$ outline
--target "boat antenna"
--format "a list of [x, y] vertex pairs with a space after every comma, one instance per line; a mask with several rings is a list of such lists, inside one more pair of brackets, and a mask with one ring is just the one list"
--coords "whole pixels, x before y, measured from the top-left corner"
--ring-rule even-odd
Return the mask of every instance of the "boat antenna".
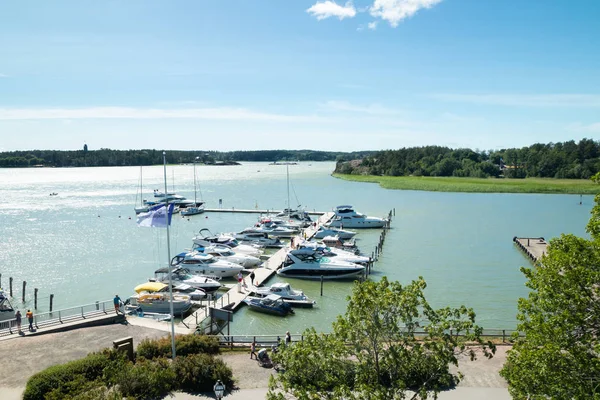
[[290, 198], [290, 193], [289, 188], [290, 190], [289, 177], [289, 164], [286, 163], [287, 184], [287, 217], [289, 221], [291, 209]]
[[172, 357], [174, 361], [176, 354], [175, 339], [174, 318], [173, 301], [172, 278], [172, 270], [170, 252], [170, 246], [169, 217], [168, 213], [169, 205], [169, 196], [167, 196], [167, 186], [166, 163], [166, 153], [164, 150], [163, 153], [164, 183], [165, 191], [165, 204], [167, 212], [167, 222], [166, 226], [167, 238], [167, 261], [168, 269], [169, 291], [170, 316], [171, 316], [171, 337]]

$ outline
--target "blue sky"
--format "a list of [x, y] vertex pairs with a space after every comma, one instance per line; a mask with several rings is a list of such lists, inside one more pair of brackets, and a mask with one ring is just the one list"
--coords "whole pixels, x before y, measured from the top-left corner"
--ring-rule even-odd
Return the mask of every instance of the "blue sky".
[[0, 150], [55, 149], [103, 148], [124, 149], [151, 148], [221, 150], [279, 149], [357, 150], [388, 149], [431, 144], [484, 150], [600, 137], [600, 0], [375, 0], [335, 1], [273, 0], [167, 1], [149, 0], [95, 1], [65, 0], [20, 2], [0, 0]]

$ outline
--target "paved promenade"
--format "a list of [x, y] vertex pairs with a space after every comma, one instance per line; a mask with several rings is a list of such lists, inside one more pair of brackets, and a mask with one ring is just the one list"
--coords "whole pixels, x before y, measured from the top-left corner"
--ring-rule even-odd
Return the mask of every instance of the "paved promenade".
[[[0, 341], [0, 359], [4, 360], [0, 380], [0, 399], [5, 400], [19, 399], [30, 376], [50, 366], [81, 358], [91, 352], [112, 346], [112, 341], [127, 336], [133, 336], [135, 346], [144, 338], [155, 338], [168, 335], [165, 331], [127, 324], [115, 324], [113, 325], [85, 328], [64, 332], [43, 335], [18, 337], [12, 340]], [[487, 400], [510, 400], [505, 381], [497, 374], [506, 359], [507, 346], [498, 346], [497, 354], [492, 360], [481, 358], [473, 362], [461, 360], [460, 370], [466, 375], [457, 389], [440, 394], [440, 400], [472, 400], [485, 398]], [[232, 368], [239, 389], [225, 397], [230, 400], [242, 400], [264, 399], [269, 377], [275, 371], [262, 368], [244, 352], [240, 353], [223, 353], [222, 359]], [[211, 395], [193, 395], [182, 393], [175, 393], [172, 399], [211, 399]]]

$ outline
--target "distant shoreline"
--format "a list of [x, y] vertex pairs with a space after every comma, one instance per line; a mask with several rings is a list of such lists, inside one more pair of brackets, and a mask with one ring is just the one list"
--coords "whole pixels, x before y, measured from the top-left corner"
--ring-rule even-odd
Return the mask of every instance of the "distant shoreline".
[[518, 179], [496, 178], [439, 177], [391, 176], [349, 175], [335, 173], [331, 175], [336, 178], [350, 181], [376, 183], [386, 189], [449, 192], [488, 193], [529, 193], [552, 194], [581, 194], [592, 195], [600, 193], [600, 185], [594, 183], [589, 180], [576, 179], [532, 178]]

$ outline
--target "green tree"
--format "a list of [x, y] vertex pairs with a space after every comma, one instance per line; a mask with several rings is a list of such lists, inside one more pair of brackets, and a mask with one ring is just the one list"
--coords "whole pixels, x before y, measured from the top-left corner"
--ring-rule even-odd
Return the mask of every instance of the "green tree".
[[[592, 239], [563, 234], [550, 242], [547, 253], [536, 267], [521, 269], [528, 279], [527, 285], [531, 290], [528, 298], [519, 300], [517, 317], [519, 321], [518, 328], [525, 336], [517, 339], [500, 374], [509, 382], [509, 390], [513, 397], [519, 399], [600, 399], [600, 215], [600, 196], [598, 194], [587, 229]], [[600, 181], [600, 174], [596, 174], [596, 181]]]
[[433, 309], [424, 297], [425, 281], [421, 278], [404, 287], [399, 282], [389, 282], [385, 277], [379, 282], [368, 281], [355, 283], [346, 314], [333, 323], [333, 334], [319, 334], [312, 328], [304, 332], [304, 340], [287, 347], [275, 355], [275, 361], [280, 363], [285, 372], [272, 378], [267, 399], [284, 399], [287, 393], [299, 399], [404, 399], [408, 393], [414, 399], [424, 399], [444, 389], [452, 387], [461, 380], [460, 373], [452, 374], [449, 369], [450, 364], [458, 366], [459, 356], [466, 355], [474, 360], [478, 349], [487, 357], [491, 357], [496, 348], [490, 343], [485, 344], [481, 338], [482, 329], [476, 325], [474, 311], [465, 307]]

